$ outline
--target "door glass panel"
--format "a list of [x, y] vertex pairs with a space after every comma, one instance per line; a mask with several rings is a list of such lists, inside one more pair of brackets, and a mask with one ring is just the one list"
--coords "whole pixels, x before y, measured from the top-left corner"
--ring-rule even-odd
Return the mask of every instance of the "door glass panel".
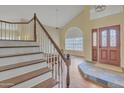
[[101, 35], [102, 41], [102, 47], [107, 47], [107, 30], [103, 30], [105, 31], [102, 31]]
[[97, 46], [97, 32], [93, 32], [93, 46]]
[[112, 29], [110, 31], [110, 47], [116, 47], [116, 30]]

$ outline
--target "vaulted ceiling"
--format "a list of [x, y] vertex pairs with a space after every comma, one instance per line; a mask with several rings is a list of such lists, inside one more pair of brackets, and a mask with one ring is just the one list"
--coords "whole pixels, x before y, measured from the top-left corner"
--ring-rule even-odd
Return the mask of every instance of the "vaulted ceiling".
[[[20, 5], [13, 6], [15, 5], [11, 6], [13, 5], [9, 6], [11, 5], [7, 6], [9, 5], [4, 6], [6, 5], [2, 6], [0, 6], [0, 19], [7, 20], [19, 20], [21, 18], [30, 19], [33, 15], [35, 12], [39, 18], [42, 22], [43, 24], [54, 27], [61, 27], [65, 25], [76, 16], [82, 12], [83, 8], [83, 6], [79, 5], [32, 5], [28, 6], [30, 5], [24, 6], [25, 5], [19, 6]], [[57, 19], [57, 25], [56, 22], [56, 9], [58, 10], [57, 15], [58, 19], [57, 17], [58, 21]]]

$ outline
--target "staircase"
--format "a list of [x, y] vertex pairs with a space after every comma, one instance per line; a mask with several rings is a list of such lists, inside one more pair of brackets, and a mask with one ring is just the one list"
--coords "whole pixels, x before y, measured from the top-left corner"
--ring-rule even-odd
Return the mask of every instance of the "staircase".
[[69, 87], [70, 81], [69, 73], [70, 59], [68, 54], [67, 58], [64, 56], [60, 50], [47, 31], [41, 23], [35, 14], [33, 18], [27, 22], [9, 22], [0, 20], [0, 88], [56, 88]]

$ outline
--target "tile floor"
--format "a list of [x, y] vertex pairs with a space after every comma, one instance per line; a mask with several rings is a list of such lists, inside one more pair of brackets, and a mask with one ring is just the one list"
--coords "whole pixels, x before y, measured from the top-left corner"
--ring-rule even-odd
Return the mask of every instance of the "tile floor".
[[78, 65], [83, 62], [84, 62], [84, 59], [80, 57], [76, 57], [72, 56], [71, 59], [70, 73], [71, 82], [70, 83], [70, 88], [99, 88], [103, 87], [99, 85], [87, 80], [82, 77], [78, 69]]

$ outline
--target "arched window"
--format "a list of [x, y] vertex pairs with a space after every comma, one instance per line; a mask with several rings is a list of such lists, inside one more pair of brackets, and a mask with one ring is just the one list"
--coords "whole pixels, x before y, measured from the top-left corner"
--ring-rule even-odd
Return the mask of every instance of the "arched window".
[[80, 29], [76, 27], [71, 27], [73, 28], [70, 28], [67, 32], [65, 39], [65, 49], [68, 50], [82, 51], [83, 51], [83, 36], [81, 35], [83, 35]]

